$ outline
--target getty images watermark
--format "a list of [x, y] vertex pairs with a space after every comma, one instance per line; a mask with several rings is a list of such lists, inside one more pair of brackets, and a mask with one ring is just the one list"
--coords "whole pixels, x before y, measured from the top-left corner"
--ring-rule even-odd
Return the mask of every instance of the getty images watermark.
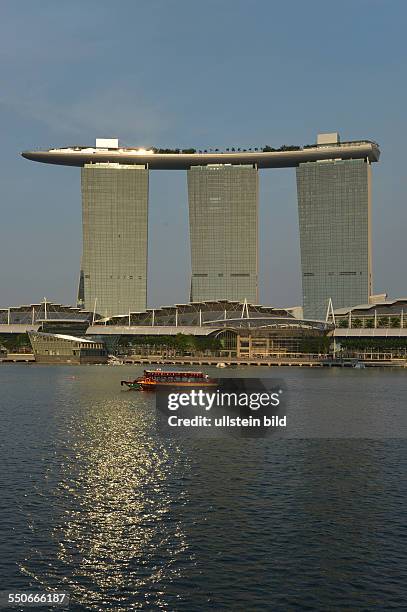
[[157, 392], [156, 400], [157, 428], [162, 435], [174, 436], [217, 437], [228, 435], [247, 437], [261, 437], [285, 430], [287, 426], [286, 393], [282, 382], [274, 379], [263, 379], [219, 378], [216, 387], [195, 386], [191, 387], [167, 387]]

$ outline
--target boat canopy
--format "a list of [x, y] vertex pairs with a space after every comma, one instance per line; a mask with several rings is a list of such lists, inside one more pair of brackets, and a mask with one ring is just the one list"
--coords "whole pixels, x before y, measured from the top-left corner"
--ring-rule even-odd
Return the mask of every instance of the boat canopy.
[[194, 372], [178, 371], [173, 371], [151, 370], [144, 370], [144, 376], [150, 378], [170, 378], [168, 379], [175, 378], [196, 378], [198, 379], [206, 377], [203, 372], [199, 372], [193, 371]]

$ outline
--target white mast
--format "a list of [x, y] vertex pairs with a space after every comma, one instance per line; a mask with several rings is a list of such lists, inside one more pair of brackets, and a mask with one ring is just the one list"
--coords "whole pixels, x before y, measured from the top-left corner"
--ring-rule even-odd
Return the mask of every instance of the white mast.
[[94, 303], [94, 307], [92, 319], [92, 326], [94, 325], [96, 310], [97, 298], [96, 296]]
[[329, 318], [331, 315], [333, 324], [336, 324], [334, 311], [333, 307], [333, 303], [331, 298], [329, 298], [327, 310], [326, 315], [326, 322], [330, 321], [329, 320]]
[[247, 299], [245, 297], [243, 304], [242, 312], [241, 317], [243, 319], [246, 312], [246, 318], [249, 318], [249, 314], [248, 307]]

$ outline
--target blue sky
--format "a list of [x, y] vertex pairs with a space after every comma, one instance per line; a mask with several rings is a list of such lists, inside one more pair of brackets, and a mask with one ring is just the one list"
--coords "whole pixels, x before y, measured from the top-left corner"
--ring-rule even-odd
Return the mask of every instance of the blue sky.
[[[307, 0], [204, 0], [123, 0], [116, 2], [101, 0], [30, 1], [3, 0], [0, 28], [0, 215], [0, 306], [37, 301], [43, 298], [70, 304], [75, 302], [81, 247], [80, 170], [33, 163], [18, 156], [25, 149], [73, 144], [92, 144], [97, 136], [119, 137], [123, 144], [210, 148], [313, 143], [319, 131], [339, 131], [343, 140], [366, 138], [378, 141], [382, 149], [381, 162], [373, 166], [373, 224], [374, 290], [396, 297], [407, 295], [405, 243], [407, 230], [405, 157], [407, 98], [405, 25], [407, 21], [407, 3], [403, 0]], [[260, 302], [281, 305], [300, 304], [301, 286], [295, 175], [294, 169], [261, 171], [260, 180]], [[189, 256], [186, 175], [182, 172], [151, 172], [150, 181], [149, 306], [187, 301], [189, 288]]]

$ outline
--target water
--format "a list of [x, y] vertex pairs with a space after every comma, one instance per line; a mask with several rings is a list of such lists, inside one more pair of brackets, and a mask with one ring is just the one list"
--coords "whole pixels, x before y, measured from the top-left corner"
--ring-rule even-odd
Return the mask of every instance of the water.
[[[154, 396], [121, 390], [119, 380], [137, 374], [137, 368], [97, 366], [40, 366], [4, 365], [0, 367], [1, 460], [0, 589], [65, 589], [71, 593], [71, 610], [236, 610], [405, 610], [407, 598], [407, 529], [406, 525], [407, 483], [407, 447], [405, 431], [407, 372], [395, 370], [326, 370], [280, 369], [271, 372], [284, 380], [289, 392], [290, 439], [244, 439], [232, 437], [211, 440], [162, 438], [155, 431]], [[228, 370], [233, 375], [264, 376], [264, 369]], [[352, 417], [361, 439], [348, 437]]]

